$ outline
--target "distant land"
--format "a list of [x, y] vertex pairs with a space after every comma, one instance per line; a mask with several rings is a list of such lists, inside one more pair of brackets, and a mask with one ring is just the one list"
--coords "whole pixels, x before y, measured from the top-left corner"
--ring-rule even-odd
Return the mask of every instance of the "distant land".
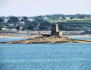
[[18, 16], [19, 17], [15, 16], [10, 16], [6, 17], [4, 16], [0, 17], [0, 30], [3, 31], [3, 30], [6, 31], [4, 30], [8, 31], [10, 30], [13, 31], [31, 31], [29, 30], [36, 31], [47, 31], [51, 30], [51, 26], [53, 23], [57, 23], [59, 27], [59, 30], [64, 31], [86, 31], [90, 33], [91, 33], [91, 15], [83, 14], [69, 15], [58, 14], [54, 14], [52, 15], [38, 16], [31, 17], [23, 16], [24, 17]]

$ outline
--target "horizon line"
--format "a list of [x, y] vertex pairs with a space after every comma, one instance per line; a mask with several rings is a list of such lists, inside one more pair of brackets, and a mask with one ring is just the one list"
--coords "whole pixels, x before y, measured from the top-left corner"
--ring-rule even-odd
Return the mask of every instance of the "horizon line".
[[33, 17], [42, 16], [53, 15], [91, 15], [91, 14], [84, 13], [82, 14], [82, 13], [70, 14], [66, 14], [54, 13], [56, 14], [51, 14], [39, 15], [31, 16], [23, 15], [19, 16], [15, 15], [11, 15], [5, 16], [6, 15], [0, 16], [1, 17], [10, 17], [11, 16], [22, 17], [26, 16], [27, 17]]

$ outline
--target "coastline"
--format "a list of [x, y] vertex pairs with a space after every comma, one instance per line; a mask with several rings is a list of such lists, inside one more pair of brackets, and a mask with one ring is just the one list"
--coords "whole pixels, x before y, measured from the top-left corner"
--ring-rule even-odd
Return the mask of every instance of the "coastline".
[[28, 35], [24, 35], [20, 36], [0, 36], [0, 38], [25, 38], [23, 37], [28, 38], [33, 38], [38, 36], [40, 35], [32, 35], [26, 36]]
[[91, 35], [63, 35], [63, 36], [59, 38], [60, 37], [52, 36], [48, 37], [37, 35], [32, 35], [30, 36], [0, 36], [0, 38], [28, 38], [25, 40], [12, 41], [6, 42], [0, 42], [0, 44], [26, 44], [39, 43], [91, 43], [91, 40], [86, 40], [74, 39], [68, 38], [71, 37], [87, 37], [91, 36]]
[[[38, 36], [40, 35], [31, 35], [29, 36], [24, 35], [20, 36], [0, 36], [0, 38], [21, 38], [19, 37], [23, 38], [21, 37], [33, 38]], [[87, 37], [91, 36], [91, 34], [89, 35], [63, 35], [63, 37]]]
[[91, 34], [87, 35], [89, 34], [85, 35], [63, 35], [66, 37], [87, 37], [91, 36]]
[[31, 38], [24, 40], [16, 41], [4, 42], [0, 42], [0, 44], [35, 44], [42, 43], [40, 44], [47, 43], [91, 43], [91, 40], [83, 40], [71, 39], [67, 37], [58, 38], [54, 37], [51, 37], [47, 38], [39, 38], [29, 39]]

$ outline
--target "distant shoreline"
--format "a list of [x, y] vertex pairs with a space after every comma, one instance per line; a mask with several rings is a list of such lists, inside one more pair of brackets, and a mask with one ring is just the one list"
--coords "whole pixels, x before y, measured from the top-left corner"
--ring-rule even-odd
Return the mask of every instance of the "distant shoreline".
[[15, 36], [11, 35], [13, 36], [0, 36], [0, 38], [25, 38], [23, 37], [28, 38], [33, 38], [38, 36], [40, 35], [31, 35], [29, 36], [25, 35], [19, 36]]
[[91, 35], [63, 35], [66, 37], [72, 36], [73, 37], [86, 37], [91, 36]]
[[[22, 37], [32, 38], [36, 36], [37, 36], [39, 35], [34, 35], [28, 36], [24, 35], [26, 36], [21, 35], [23, 36], [0, 36], [0, 38], [21, 38], [19, 37], [23, 38]], [[86, 37], [91, 36], [91, 35], [63, 35], [63, 37], [71, 37], [69, 36], [74, 37]]]

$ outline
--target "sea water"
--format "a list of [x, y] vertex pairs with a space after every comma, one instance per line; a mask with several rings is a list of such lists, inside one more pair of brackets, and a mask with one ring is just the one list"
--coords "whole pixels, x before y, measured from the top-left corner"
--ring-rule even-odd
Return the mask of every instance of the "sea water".
[[0, 70], [91, 70], [91, 43], [59, 43], [57, 44], [0, 44]]
[[91, 40], [91, 36], [84, 36], [86, 37], [82, 36], [78, 37], [80, 36], [69, 36], [69, 38], [81, 40]]
[[0, 38], [0, 42], [5, 42], [14, 41], [25, 40], [29, 38], [25, 37], [12, 37], [14, 38], [10, 37], [12, 38]]

